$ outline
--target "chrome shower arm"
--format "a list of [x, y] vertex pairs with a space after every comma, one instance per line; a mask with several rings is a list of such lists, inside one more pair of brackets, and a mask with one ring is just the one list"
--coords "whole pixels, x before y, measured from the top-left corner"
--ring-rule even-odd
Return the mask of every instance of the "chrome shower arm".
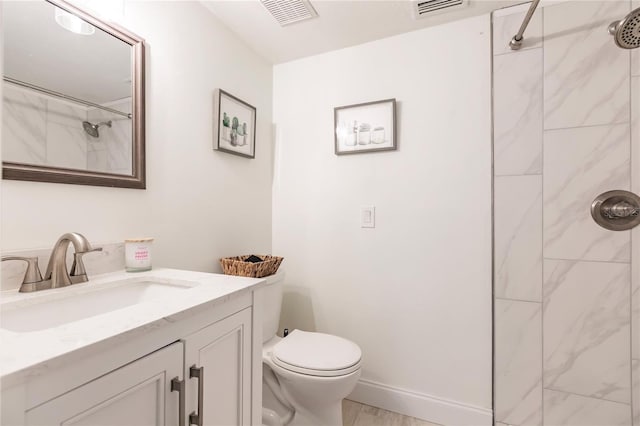
[[522, 46], [523, 39], [523, 35], [540, 1], [541, 0], [533, 0], [517, 34], [513, 37], [509, 43], [509, 45], [512, 50], [519, 50]]

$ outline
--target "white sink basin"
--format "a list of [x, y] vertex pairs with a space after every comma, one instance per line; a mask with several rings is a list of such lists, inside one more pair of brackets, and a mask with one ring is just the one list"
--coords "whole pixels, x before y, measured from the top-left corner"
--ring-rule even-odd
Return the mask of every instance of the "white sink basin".
[[197, 283], [170, 283], [150, 278], [143, 279], [119, 281], [101, 285], [97, 288], [92, 288], [89, 284], [80, 291], [74, 291], [73, 286], [58, 290], [55, 294], [47, 295], [43, 294], [41, 298], [31, 300], [5, 304], [1, 306], [0, 315], [0, 327], [9, 331], [20, 332], [38, 331], [77, 321], [131, 306], [148, 301], [174, 297], [194, 287]]

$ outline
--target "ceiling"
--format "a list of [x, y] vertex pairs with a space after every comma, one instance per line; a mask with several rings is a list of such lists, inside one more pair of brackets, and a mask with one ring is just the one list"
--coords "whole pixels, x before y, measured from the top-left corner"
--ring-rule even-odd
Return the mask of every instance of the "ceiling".
[[201, 0], [203, 4], [241, 39], [267, 60], [273, 63], [282, 63], [300, 58], [347, 47], [451, 21], [487, 13], [493, 10], [524, 2], [521, 0], [470, 0], [465, 7], [417, 19], [414, 18], [412, 0], [310, 0], [319, 17], [281, 27], [259, 0], [231, 0], [221, 1]]

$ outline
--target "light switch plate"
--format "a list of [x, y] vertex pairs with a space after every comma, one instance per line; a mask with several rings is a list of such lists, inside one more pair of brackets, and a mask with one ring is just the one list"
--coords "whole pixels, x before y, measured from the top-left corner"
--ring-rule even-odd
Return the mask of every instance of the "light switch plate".
[[361, 228], [375, 228], [375, 206], [368, 205], [370, 206], [361, 206]]

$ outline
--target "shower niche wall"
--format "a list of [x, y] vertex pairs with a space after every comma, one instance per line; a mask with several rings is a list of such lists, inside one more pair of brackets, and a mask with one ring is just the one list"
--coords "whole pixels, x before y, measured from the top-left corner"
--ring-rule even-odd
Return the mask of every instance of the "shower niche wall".
[[566, 1], [539, 7], [528, 26], [522, 50], [511, 50], [508, 43], [523, 22], [528, 4], [493, 12], [494, 170], [494, 251], [495, 341], [494, 409], [496, 425], [559, 425], [640, 426], [640, 228], [619, 232], [602, 229], [590, 216], [591, 202], [601, 193], [614, 189], [628, 190], [640, 195], [640, 49], [627, 50], [617, 47], [607, 29], [611, 22], [621, 19], [640, 5], [640, 1]]

